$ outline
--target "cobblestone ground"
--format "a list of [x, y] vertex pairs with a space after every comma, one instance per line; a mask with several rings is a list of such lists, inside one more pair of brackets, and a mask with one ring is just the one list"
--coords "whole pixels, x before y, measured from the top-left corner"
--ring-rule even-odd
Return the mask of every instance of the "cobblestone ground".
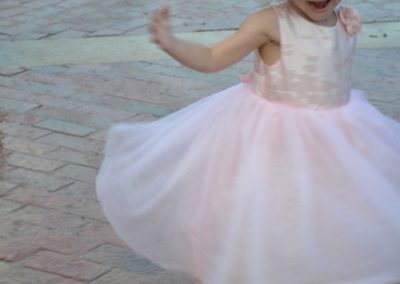
[[[103, 216], [95, 197], [94, 180], [101, 161], [106, 129], [115, 122], [152, 120], [165, 115], [205, 96], [237, 83], [239, 75], [247, 71], [252, 62], [248, 59], [217, 75], [198, 74], [182, 67], [169, 59], [143, 61], [119, 62], [105, 64], [77, 65], [17, 66], [9, 67], [0, 65], [0, 175], [0, 284], [60, 283], [65, 284], [82, 283], [191, 284], [190, 276], [165, 271], [128, 249], [115, 235]], [[139, 0], [1, 0], [0, 5], [0, 43], [61, 38], [66, 39], [100, 37], [134, 36], [145, 34], [149, 15], [162, 2]], [[357, 50], [354, 74], [354, 86], [365, 90], [373, 104], [394, 119], [400, 120], [400, 66], [400, 50], [396, 48], [384, 49], [361, 49]], [[248, 14], [266, 4], [278, 2], [261, 0], [243, 1], [197, 1], [171, 0], [174, 28], [177, 32], [235, 29]], [[397, 0], [349, 1], [360, 9], [366, 22], [400, 21], [400, 6]]]

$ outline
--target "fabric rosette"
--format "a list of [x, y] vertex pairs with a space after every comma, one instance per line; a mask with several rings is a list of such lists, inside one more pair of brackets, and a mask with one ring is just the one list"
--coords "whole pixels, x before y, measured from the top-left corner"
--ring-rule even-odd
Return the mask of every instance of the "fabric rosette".
[[361, 18], [359, 14], [354, 8], [346, 6], [341, 6], [341, 7], [339, 11], [339, 16], [346, 29], [347, 33], [351, 36], [354, 36], [361, 31]]

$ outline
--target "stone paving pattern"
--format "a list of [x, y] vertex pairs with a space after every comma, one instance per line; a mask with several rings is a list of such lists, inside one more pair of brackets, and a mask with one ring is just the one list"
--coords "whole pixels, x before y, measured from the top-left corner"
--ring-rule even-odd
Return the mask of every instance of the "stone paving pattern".
[[[192, 283], [189, 276], [166, 271], [131, 251], [117, 238], [103, 216], [95, 196], [94, 181], [101, 161], [106, 130], [114, 123], [121, 121], [144, 121], [157, 119], [203, 97], [238, 83], [238, 77], [251, 67], [251, 58], [215, 75], [205, 75], [188, 70], [170, 59], [151, 61], [123, 62], [108, 64], [76, 65], [0, 68], [0, 155], [0, 284], [39, 284], [54, 283], [67, 284], [90, 283], [96, 284], [121, 283], [145, 284]], [[0, 5], [0, 41], [41, 40], [51, 38], [77, 38], [145, 34], [149, 14], [162, 2], [141, 0], [1, 0]], [[354, 86], [366, 91], [372, 103], [392, 118], [400, 121], [400, 66], [400, 49], [358, 49], [355, 60]], [[178, 32], [233, 29], [250, 13], [266, 4], [278, 1], [251, 0], [247, 1], [202, 1], [171, 0], [174, 27]], [[400, 21], [400, 6], [397, 0], [355, 0], [350, 2], [360, 9], [366, 22]]]

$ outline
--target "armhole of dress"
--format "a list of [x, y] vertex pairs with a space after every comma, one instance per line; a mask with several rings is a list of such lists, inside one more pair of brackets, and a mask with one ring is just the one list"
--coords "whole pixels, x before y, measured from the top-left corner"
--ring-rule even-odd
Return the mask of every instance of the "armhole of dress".
[[281, 14], [282, 12], [280, 11], [281, 7], [283, 4], [279, 5], [270, 6], [273, 8], [273, 9], [277, 17], [278, 23], [278, 27], [280, 38], [280, 42], [279, 47], [280, 51], [280, 55], [279, 59], [272, 64], [270, 65], [266, 64], [263, 60], [259, 49], [256, 49], [255, 52], [256, 58], [261, 64], [267, 68], [272, 68], [272, 67], [281, 63], [282, 63], [283, 55], [282, 40], [283, 36], [281, 24], [282, 24], [281, 18], [282, 20]]
[[283, 57], [284, 55], [282, 45], [283, 47], [284, 39], [284, 33], [282, 33], [283, 26], [282, 25], [282, 14], [281, 16], [283, 5], [285, 4], [280, 4], [282, 5], [278, 5], [272, 6], [277, 18], [278, 29], [280, 42], [279, 43], [279, 52], [280, 54], [279, 59], [272, 64], [271, 65], [263, 64], [267, 67], [270, 68], [283, 62]]

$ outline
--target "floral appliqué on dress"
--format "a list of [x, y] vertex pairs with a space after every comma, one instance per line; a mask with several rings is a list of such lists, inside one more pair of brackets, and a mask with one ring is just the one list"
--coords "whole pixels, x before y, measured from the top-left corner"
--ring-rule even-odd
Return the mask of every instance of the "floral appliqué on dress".
[[339, 11], [339, 17], [345, 27], [347, 32], [350, 36], [354, 36], [361, 31], [361, 18], [359, 14], [356, 10], [351, 7], [347, 6], [341, 6], [341, 7]]

